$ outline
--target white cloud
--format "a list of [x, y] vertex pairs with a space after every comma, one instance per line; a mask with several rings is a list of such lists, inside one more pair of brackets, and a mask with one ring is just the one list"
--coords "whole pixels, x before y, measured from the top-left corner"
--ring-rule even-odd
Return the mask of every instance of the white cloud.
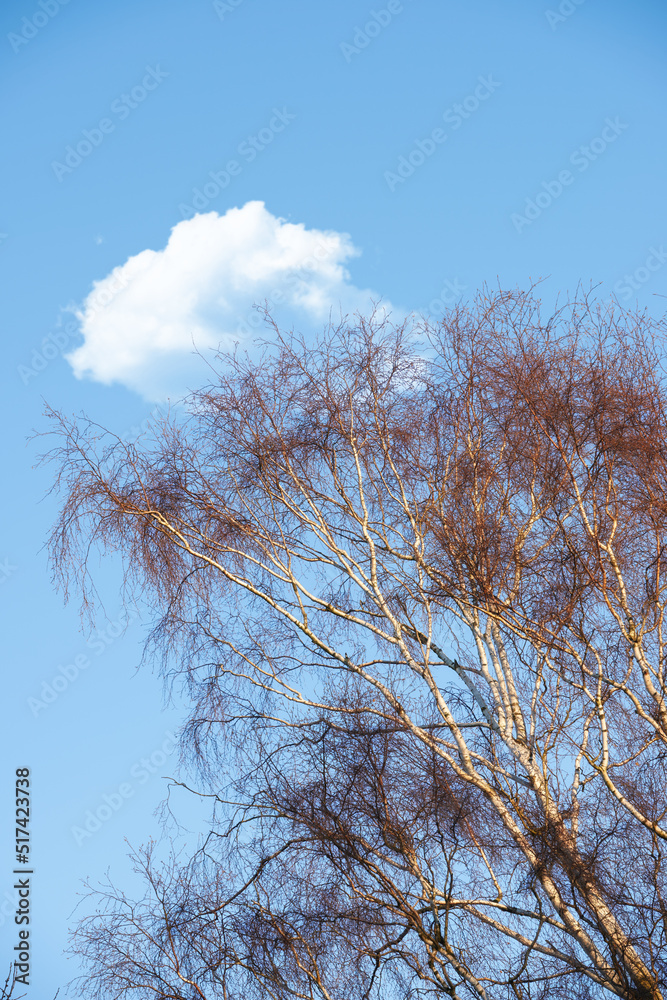
[[347, 234], [306, 228], [273, 216], [261, 201], [251, 201], [220, 216], [214, 211], [176, 224], [164, 250], [144, 250], [97, 282], [77, 313], [85, 341], [67, 357], [77, 378], [89, 377], [106, 384], [118, 382], [153, 400], [179, 395], [208, 376], [203, 362], [192, 353], [196, 349], [206, 358], [214, 347], [231, 348], [236, 341], [248, 342], [264, 329], [254, 305], [267, 302], [279, 325], [304, 330], [319, 328], [332, 314], [366, 312], [379, 295], [353, 285], [345, 262], [359, 254]]

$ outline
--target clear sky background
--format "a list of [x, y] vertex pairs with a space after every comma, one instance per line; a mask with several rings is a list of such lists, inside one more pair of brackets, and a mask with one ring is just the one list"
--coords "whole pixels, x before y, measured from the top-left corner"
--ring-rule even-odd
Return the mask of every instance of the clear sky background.
[[[70, 414], [83, 411], [120, 434], [134, 434], [151, 412], [205, 377], [203, 364], [191, 352], [253, 338], [253, 303], [269, 298], [279, 319], [312, 334], [332, 310], [353, 310], [379, 299], [399, 317], [416, 310], [436, 312], [486, 282], [508, 288], [545, 278], [541, 293], [548, 302], [583, 285], [662, 315], [667, 304], [667, 138], [666, 7], [660, 2], [601, 0], [401, 0], [291, 0], [114, 0], [5, 0], [0, 9], [4, 127], [0, 259], [4, 287], [2, 393], [5, 484], [0, 542], [0, 599], [4, 611], [0, 791], [0, 973], [16, 942], [12, 897], [14, 769], [32, 768], [33, 822], [32, 974], [29, 1000], [47, 1000], [78, 971], [62, 954], [84, 879], [99, 880], [108, 866], [122, 884], [127, 872], [125, 837], [136, 846], [160, 830], [154, 814], [177, 760], [162, 753], [185, 714], [180, 703], [165, 708], [160, 680], [149, 668], [136, 671], [148, 622], [134, 619], [122, 635], [118, 568], [105, 560], [97, 577], [104, 599], [92, 635], [52, 586], [44, 543], [57, 510], [57, 498], [46, 495], [52, 471], [34, 466], [45, 441], [28, 442], [31, 430], [44, 430], [43, 401]], [[123, 785], [131, 787], [126, 800], [94, 834], [81, 840], [75, 830]]]

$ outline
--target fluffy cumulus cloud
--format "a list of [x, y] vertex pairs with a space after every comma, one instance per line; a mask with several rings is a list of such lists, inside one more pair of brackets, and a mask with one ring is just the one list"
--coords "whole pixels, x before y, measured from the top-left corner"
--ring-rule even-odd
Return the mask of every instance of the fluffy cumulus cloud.
[[359, 254], [347, 234], [306, 228], [273, 216], [261, 201], [252, 201], [221, 216], [213, 211], [176, 224], [163, 250], [143, 250], [96, 283], [77, 313], [84, 342], [67, 356], [77, 378], [89, 377], [105, 384], [120, 383], [155, 401], [181, 394], [207, 377], [205, 362], [213, 348], [230, 349], [236, 342], [249, 343], [263, 330], [263, 321], [254, 306], [267, 304], [273, 316], [282, 325], [305, 331], [317, 329], [332, 316], [368, 310], [379, 295], [353, 285], [345, 263]]

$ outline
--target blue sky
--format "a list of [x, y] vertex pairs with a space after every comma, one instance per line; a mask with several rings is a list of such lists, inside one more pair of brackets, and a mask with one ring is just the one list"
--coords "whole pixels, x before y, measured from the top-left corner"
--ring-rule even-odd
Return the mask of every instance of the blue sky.
[[[6, 0], [0, 11], [5, 149], [0, 254], [5, 289], [3, 391], [6, 482], [0, 548], [0, 597], [6, 610], [0, 849], [0, 973], [16, 941], [11, 909], [13, 769], [32, 767], [34, 865], [31, 1000], [46, 1000], [77, 971], [61, 954], [84, 877], [96, 882], [108, 866], [121, 882], [127, 872], [125, 837], [136, 846], [158, 830], [154, 814], [177, 763], [169, 741], [184, 715], [178, 699], [165, 709], [161, 681], [149, 668], [136, 672], [148, 621], [133, 616], [125, 629], [117, 565], [100, 564], [98, 581], [104, 602], [90, 634], [51, 584], [44, 543], [57, 509], [47, 468], [34, 468], [45, 442], [28, 436], [44, 428], [43, 401], [68, 413], [83, 411], [120, 434], [133, 434], [154, 409], [198, 382], [203, 368], [191, 351], [253, 338], [253, 303], [269, 297], [279, 319], [312, 334], [330, 310], [362, 308], [379, 299], [398, 317], [470, 295], [483, 283], [525, 287], [540, 277], [547, 302], [581, 284], [662, 315], [667, 288], [665, 7], [657, 2], [416, 0], [268, 3], [264, 0], [117, 0], [112, 4], [51, 0]], [[86, 815], [120, 796], [121, 803], [90, 838], [76, 834]]]

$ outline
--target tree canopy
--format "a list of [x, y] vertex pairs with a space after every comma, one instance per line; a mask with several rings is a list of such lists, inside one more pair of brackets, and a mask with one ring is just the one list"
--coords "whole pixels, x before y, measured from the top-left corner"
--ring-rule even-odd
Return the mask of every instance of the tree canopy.
[[667, 513], [667, 398], [658, 349], [661, 324], [580, 298], [545, 318], [533, 294], [484, 292], [434, 325], [414, 326], [371, 317], [328, 328], [314, 343], [278, 331], [258, 359], [221, 355], [212, 383], [190, 397], [188, 415], [159, 423], [150, 437], [127, 443], [87, 422], [59, 419], [58, 480], [64, 504], [51, 541], [57, 578], [92, 595], [87, 556], [94, 546], [123, 554], [128, 583], [153, 602], [156, 618], [148, 653], [163, 652], [165, 669], [186, 682], [192, 710], [182, 736], [215, 806], [201, 849], [188, 862], [154, 863], [150, 847], [136, 856], [148, 886], [143, 901], [133, 902], [111, 885], [102, 892], [101, 909], [80, 924], [75, 945], [89, 962], [81, 993], [100, 998], [413, 998], [663, 997], [667, 988], [667, 816], [665, 632]]

